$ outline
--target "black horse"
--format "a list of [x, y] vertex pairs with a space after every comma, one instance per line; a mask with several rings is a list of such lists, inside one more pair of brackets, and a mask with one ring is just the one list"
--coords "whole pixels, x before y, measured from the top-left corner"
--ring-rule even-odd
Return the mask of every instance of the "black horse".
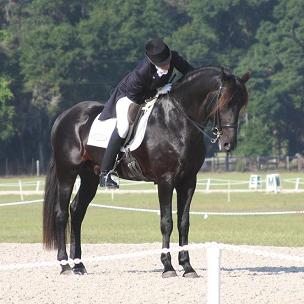
[[[147, 131], [140, 147], [132, 153], [141, 168], [144, 178], [157, 184], [160, 209], [160, 227], [162, 235], [162, 248], [169, 248], [170, 236], [173, 228], [172, 213], [172, 196], [174, 188], [177, 193], [177, 211], [179, 238], [179, 246], [188, 245], [189, 219], [189, 213], [192, 197], [196, 187], [196, 176], [205, 159], [205, 147], [203, 137], [203, 127], [210, 121], [214, 121], [214, 130], [220, 149], [228, 152], [235, 148], [237, 140], [238, 117], [241, 109], [247, 104], [248, 96], [245, 83], [249, 78], [248, 72], [240, 78], [221, 68], [213, 67], [203, 67], [191, 72], [174, 84], [170, 93], [160, 96], [155, 104], [148, 121]], [[52, 129], [51, 138], [53, 153], [46, 179], [43, 213], [43, 242], [46, 249], [58, 248], [57, 258], [61, 266], [61, 273], [73, 272], [77, 274], [83, 274], [87, 272], [81, 260], [81, 225], [89, 204], [95, 196], [99, 180], [96, 168], [100, 165], [101, 156], [103, 149], [86, 145], [90, 128], [94, 119], [103, 110], [103, 104], [96, 102], [85, 101], [77, 104], [60, 115], [55, 122]], [[184, 276], [193, 277], [198, 276], [190, 263], [188, 250], [181, 250], [178, 256], [179, 264], [183, 266]], [[161, 253], [161, 260], [164, 266], [163, 277], [176, 276], [176, 272], [172, 266], [170, 253]], [[125, 179], [139, 179], [129, 170], [124, 157], [118, 167], [119, 175]], [[70, 257], [75, 263], [72, 269], [68, 263], [68, 257], [66, 249], [66, 231], [69, 215], [71, 219]], [[70, 200], [73, 187], [77, 175], [80, 175], [81, 183], [78, 193], [70, 205]]]

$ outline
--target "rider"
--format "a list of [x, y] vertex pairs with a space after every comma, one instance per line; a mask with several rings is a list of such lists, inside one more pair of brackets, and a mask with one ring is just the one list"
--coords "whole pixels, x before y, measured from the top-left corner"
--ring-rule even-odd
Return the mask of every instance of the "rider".
[[[175, 51], [171, 50], [161, 39], [157, 38], [147, 42], [145, 46], [145, 57], [136, 67], [136, 68], [124, 77], [115, 89], [112, 94], [99, 117], [100, 121], [116, 117], [117, 121], [116, 126], [111, 136], [106, 150], [101, 163], [100, 187], [119, 188], [118, 184], [111, 178], [111, 171], [114, 165], [116, 157], [127, 135], [129, 125], [127, 115], [130, 104], [134, 103], [141, 104], [147, 99], [156, 95], [158, 89], [168, 84], [174, 68], [175, 68], [184, 75], [194, 68]], [[159, 90], [160, 94], [167, 92]]]

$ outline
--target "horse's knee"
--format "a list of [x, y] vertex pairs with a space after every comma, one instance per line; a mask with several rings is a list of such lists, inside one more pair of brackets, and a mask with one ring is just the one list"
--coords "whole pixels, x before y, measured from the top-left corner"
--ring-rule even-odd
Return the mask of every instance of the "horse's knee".
[[163, 234], [170, 233], [172, 232], [173, 228], [173, 223], [172, 219], [173, 218], [165, 217], [161, 219], [161, 231]]
[[189, 230], [190, 225], [189, 218], [185, 219], [181, 219], [183, 220], [179, 221], [178, 226], [179, 231], [182, 233], [187, 233]]

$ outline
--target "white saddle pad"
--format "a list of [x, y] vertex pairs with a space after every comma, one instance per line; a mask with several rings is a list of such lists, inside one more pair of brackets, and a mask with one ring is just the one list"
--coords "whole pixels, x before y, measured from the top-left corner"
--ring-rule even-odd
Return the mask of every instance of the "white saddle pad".
[[[95, 119], [91, 127], [88, 139], [87, 145], [89, 145], [103, 148], [107, 148], [112, 133], [116, 125], [116, 118], [113, 118], [103, 121], [98, 120], [99, 114]], [[141, 109], [141, 111], [144, 111], [144, 114], [139, 121], [135, 136], [129, 144], [127, 148], [129, 148], [131, 152], [139, 147], [144, 137], [149, 116], [153, 108], [155, 102], [157, 99], [157, 97], [146, 104], [144, 108]], [[121, 151], [123, 152], [126, 150], [122, 147]]]

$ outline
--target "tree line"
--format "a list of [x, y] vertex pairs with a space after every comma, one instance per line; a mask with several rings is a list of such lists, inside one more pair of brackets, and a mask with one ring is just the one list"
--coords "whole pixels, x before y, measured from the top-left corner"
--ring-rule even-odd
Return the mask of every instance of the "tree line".
[[[1, 162], [18, 160], [21, 166], [26, 167], [38, 158], [44, 168], [50, 154], [49, 135], [53, 121], [62, 111], [80, 101], [87, 100], [107, 101], [113, 89], [124, 75], [128, 73], [144, 55], [144, 44], [149, 38], [160, 37], [196, 67], [211, 65], [222, 65], [238, 75], [250, 71], [252, 76], [248, 83], [249, 103], [241, 118], [238, 147], [234, 154], [244, 156], [293, 155], [304, 150], [303, 131], [304, 98], [304, 2], [300, 0], [104, 0], [22, 0], [0, 0], [0, 174]], [[211, 147], [209, 154], [216, 152]]]

